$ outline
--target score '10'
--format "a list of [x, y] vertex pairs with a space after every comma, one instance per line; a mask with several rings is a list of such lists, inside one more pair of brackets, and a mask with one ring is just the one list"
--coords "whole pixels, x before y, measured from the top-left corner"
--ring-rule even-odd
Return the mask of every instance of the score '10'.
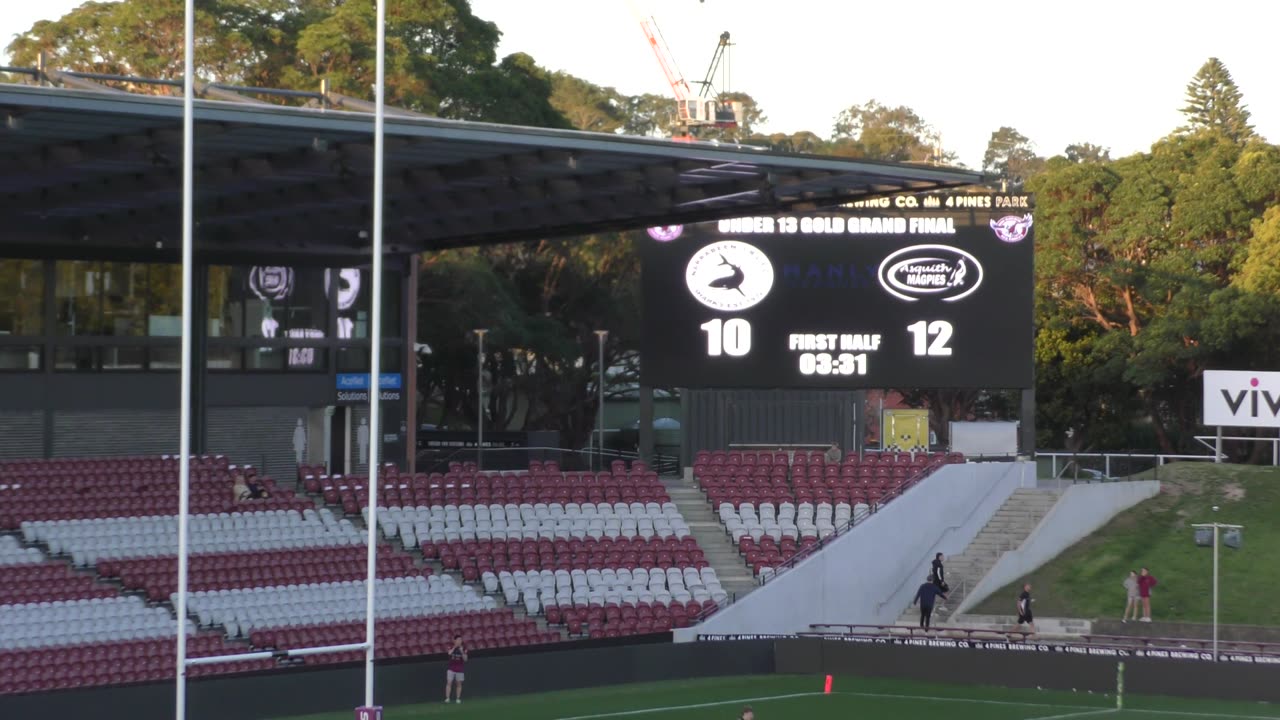
[[699, 326], [707, 334], [707, 356], [716, 356], [727, 355], [735, 357], [741, 357], [747, 355], [751, 349], [751, 326], [747, 320], [739, 318], [732, 318], [727, 320], [713, 319]]

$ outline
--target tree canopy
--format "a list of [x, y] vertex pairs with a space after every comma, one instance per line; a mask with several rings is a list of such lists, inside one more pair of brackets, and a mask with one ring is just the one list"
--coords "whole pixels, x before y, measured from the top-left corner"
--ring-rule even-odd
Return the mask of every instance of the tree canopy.
[[1243, 141], [1253, 136], [1254, 131], [1250, 123], [1250, 113], [1243, 101], [1243, 96], [1226, 67], [1217, 57], [1210, 57], [1198, 71], [1186, 88], [1187, 105], [1181, 111], [1187, 116], [1190, 130], [1215, 129], [1235, 141]]

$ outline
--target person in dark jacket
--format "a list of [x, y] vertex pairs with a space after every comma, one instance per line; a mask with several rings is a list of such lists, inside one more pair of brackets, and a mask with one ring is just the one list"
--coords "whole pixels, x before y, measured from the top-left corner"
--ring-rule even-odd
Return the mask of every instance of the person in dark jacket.
[[1034, 601], [1031, 595], [1032, 586], [1029, 582], [1023, 585], [1023, 590], [1018, 596], [1016, 605], [1017, 611], [1017, 622], [1020, 629], [1024, 623], [1033, 635], [1036, 631], [1034, 621], [1034, 614], [1032, 604]]
[[926, 578], [926, 582], [920, 586], [912, 603], [914, 607], [918, 602], [920, 606], [920, 628], [927, 631], [931, 629], [931, 616], [933, 612], [936, 598], [940, 597], [946, 601], [947, 596], [932, 580], [932, 572], [930, 577]]
[[949, 587], [945, 580], [945, 571], [943, 563], [944, 558], [943, 553], [938, 552], [932, 562], [931, 573], [931, 580], [938, 588], [943, 593], [949, 592]]

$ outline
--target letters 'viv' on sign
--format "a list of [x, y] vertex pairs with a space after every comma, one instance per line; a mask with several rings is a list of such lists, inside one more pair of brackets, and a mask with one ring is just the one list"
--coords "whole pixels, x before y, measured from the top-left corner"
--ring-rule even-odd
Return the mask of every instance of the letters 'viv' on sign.
[[1224, 427], [1280, 427], [1280, 372], [1236, 371], [1204, 371], [1204, 425]]

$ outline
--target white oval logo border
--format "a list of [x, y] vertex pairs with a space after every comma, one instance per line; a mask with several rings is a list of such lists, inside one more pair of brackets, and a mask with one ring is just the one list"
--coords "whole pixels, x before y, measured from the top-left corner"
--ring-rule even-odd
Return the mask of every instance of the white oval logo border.
[[[970, 295], [980, 287], [985, 277], [985, 270], [974, 255], [964, 250], [949, 245], [931, 244], [924, 244], [901, 248], [885, 257], [878, 269], [878, 280], [884, 290], [895, 297], [908, 302], [915, 302], [928, 297], [935, 297], [935, 295], [923, 294], [915, 296], [909, 295], [891, 286], [895, 284], [891, 276], [886, 276], [886, 266], [893, 262], [892, 270], [908, 261], [892, 262], [903, 255], [914, 252], [937, 251], [953, 254], [971, 262], [977, 271], [976, 280], [960, 294], [954, 296], [941, 298], [942, 302], [954, 302]], [[912, 289], [915, 293], [927, 293], [932, 291]], [[922, 260], [937, 259], [935, 258], [918, 258]]]

